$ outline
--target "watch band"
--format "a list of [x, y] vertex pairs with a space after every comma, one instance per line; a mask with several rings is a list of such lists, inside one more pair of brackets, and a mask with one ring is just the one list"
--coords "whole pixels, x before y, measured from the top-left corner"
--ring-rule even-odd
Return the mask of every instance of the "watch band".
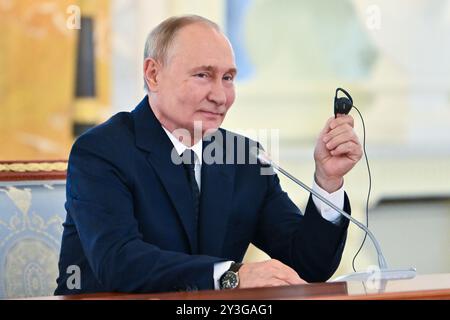
[[230, 271], [232, 271], [236, 273], [238, 272], [242, 265], [242, 263], [237, 263], [233, 262], [230, 267], [229, 270]]

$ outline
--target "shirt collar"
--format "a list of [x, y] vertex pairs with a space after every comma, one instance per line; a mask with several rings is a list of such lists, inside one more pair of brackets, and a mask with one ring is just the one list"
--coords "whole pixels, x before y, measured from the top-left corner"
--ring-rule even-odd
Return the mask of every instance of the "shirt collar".
[[171, 141], [179, 156], [181, 156], [186, 149], [190, 149], [195, 153], [196, 157], [196, 164], [202, 164], [202, 162], [203, 140], [201, 139], [194, 145], [193, 146], [189, 148], [178, 140], [174, 135], [163, 126], [162, 127]]

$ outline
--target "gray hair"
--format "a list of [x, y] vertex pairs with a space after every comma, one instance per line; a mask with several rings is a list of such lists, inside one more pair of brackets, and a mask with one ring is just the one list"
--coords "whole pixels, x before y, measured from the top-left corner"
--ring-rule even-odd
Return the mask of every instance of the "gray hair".
[[[222, 31], [219, 26], [214, 22], [206, 18], [196, 15], [184, 15], [180, 16], [170, 17], [162, 22], [151, 31], [147, 38], [144, 53], [144, 61], [150, 58], [161, 63], [163, 66], [167, 61], [168, 52], [177, 32], [186, 26], [196, 23], [202, 23], [207, 25], [220, 32]], [[147, 93], [150, 93], [150, 90], [144, 77], [144, 87]]]

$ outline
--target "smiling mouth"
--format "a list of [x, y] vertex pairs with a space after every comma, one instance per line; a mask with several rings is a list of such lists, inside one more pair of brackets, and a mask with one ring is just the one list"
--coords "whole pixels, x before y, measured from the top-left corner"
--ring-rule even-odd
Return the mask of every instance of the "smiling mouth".
[[223, 113], [218, 113], [214, 112], [204, 111], [203, 110], [199, 112], [203, 113], [207, 115], [214, 116], [223, 116]]

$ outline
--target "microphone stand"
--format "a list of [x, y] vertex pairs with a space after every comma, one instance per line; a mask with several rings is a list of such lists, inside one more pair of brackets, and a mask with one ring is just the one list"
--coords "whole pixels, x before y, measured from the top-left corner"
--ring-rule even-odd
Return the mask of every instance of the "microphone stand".
[[378, 257], [379, 270], [375, 270], [364, 272], [357, 272], [335, 278], [332, 282], [339, 281], [358, 281], [379, 280], [387, 280], [410, 279], [416, 277], [416, 269], [412, 267], [405, 269], [389, 269], [379, 244], [372, 232], [363, 224], [322, 196], [309, 187], [301, 181], [293, 176], [288, 172], [273, 162], [262, 150], [258, 149], [256, 152], [254, 149], [253, 153], [262, 164], [270, 166], [315, 196], [323, 202], [341, 214], [355, 224], [368, 235], [375, 247]]

